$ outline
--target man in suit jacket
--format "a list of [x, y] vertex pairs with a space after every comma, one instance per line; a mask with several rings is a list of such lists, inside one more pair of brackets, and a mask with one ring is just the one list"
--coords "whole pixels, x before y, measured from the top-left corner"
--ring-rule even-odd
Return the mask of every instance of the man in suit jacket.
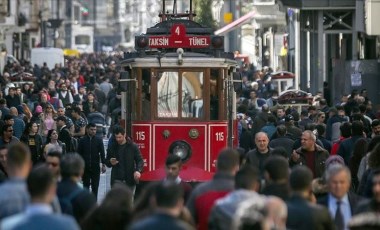
[[27, 187], [31, 197], [31, 204], [27, 206], [26, 211], [20, 214], [6, 218], [2, 223], [1, 229], [34, 230], [40, 229], [65, 230], [63, 229], [72, 230], [77, 230], [79, 227], [73, 218], [69, 216], [60, 214], [54, 214], [51, 205], [50, 205], [56, 194], [56, 178], [46, 165], [42, 166], [38, 166], [32, 170], [27, 179]]
[[338, 164], [336, 164], [329, 167], [326, 172], [326, 176], [328, 191], [328, 195], [321, 197], [318, 201], [318, 203], [328, 208], [331, 216], [334, 220], [337, 230], [343, 230], [348, 229], [348, 224], [350, 220], [355, 213], [355, 211], [361, 198], [354, 194], [349, 192], [351, 181], [351, 177], [350, 170], [345, 166]]
[[322, 206], [311, 203], [310, 200], [312, 200], [313, 195], [311, 186], [313, 178], [313, 175], [310, 169], [305, 166], [296, 166], [292, 171], [290, 175], [290, 184], [291, 188], [294, 193], [291, 197], [287, 202], [288, 210], [287, 227], [288, 229], [307, 230], [326, 230], [335, 229], [333, 222], [327, 210]]

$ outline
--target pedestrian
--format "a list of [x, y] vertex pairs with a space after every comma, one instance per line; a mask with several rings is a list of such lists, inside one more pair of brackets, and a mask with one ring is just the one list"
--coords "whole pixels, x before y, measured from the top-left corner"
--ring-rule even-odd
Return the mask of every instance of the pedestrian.
[[19, 142], [19, 139], [17, 137], [13, 136], [13, 132], [14, 132], [12, 125], [6, 124], [2, 127], [2, 136], [0, 136], [0, 146], [3, 145], [8, 146], [15, 143]]
[[44, 160], [45, 159], [47, 154], [51, 151], [58, 151], [62, 153], [62, 155], [66, 154], [66, 144], [60, 141], [59, 140], [58, 132], [57, 131], [53, 129], [54, 130], [49, 130], [47, 137], [47, 143], [44, 148], [42, 159]]
[[[96, 136], [96, 131], [97, 129], [95, 123], [91, 123], [86, 126], [87, 131], [87, 135], [81, 138], [78, 143], [78, 152], [83, 158], [85, 162], [85, 167], [83, 177], [83, 184], [85, 188], [89, 188], [91, 185], [91, 190], [95, 197], [98, 198], [98, 190], [100, 177], [100, 173], [106, 172], [105, 158], [105, 154], [104, 147], [102, 139]], [[100, 162], [103, 165], [100, 169]]]
[[265, 174], [264, 172], [265, 178], [265, 185], [261, 193], [268, 196], [275, 196], [280, 198], [285, 201], [290, 197], [290, 189], [288, 185], [289, 175], [289, 166], [288, 161], [284, 158], [280, 156], [271, 156], [265, 163], [264, 168]]
[[140, 151], [138, 147], [130, 138], [126, 136], [125, 130], [121, 127], [117, 127], [114, 131], [116, 142], [112, 146], [107, 153], [106, 165], [109, 167], [112, 167], [111, 176], [111, 186], [113, 186], [116, 182], [126, 184], [132, 191], [134, 194], [136, 187], [136, 185], [139, 181], [144, 163]]
[[293, 167], [297, 165], [305, 165], [312, 171], [314, 178], [318, 177], [322, 177], [325, 170], [325, 163], [328, 157], [329, 157], [329, 153], [323, 148], [316, 144], [316, 135], [311, 131], [307, 130], [303, 132], [301, 139], [301, 147], [293, 151], [292, 155], [289, 161], [289, 166]]
[[127, 229], [133, 218], [133, 214], [132, 199], [133, 194], [127, 186], [123, 185], [116, 185], [107, 193], [105, 197], [100, 206], [92, 210], [89, 214], [81, 223], [81, 230], [91, 230], [95, 229], [100, 230], [105, 230], [109, 229], [116, 230], [123, 230]]
[[246, 155], [246, 163], [251, 165], [254, 167], [258, 168], [260, 173], [260, 177], [263, 177], [264, 171], [264, 163], [271, 155], [271, 151], [274, 149], [272, 149], [268, 146], [269, 144], [269, 139], [266, 133], [262, 132], [260, 132], [256, 134], [255, 139], [256, 149], [249, 151]]
[[0, 146], [0, 184], [8, 179], [8, 168], [7, 163], [8, 153], [8, 149], [7, 147], [3, 145], [4, 146]]
[[233, 219], [234, 215], [240, 204], [245, 202], [250, 199], [255, 199], [259, 202], [263, 202], [265, 198], [261, 196], [257, 193], [259, 189], [260, 185], [259, 180], [259, 174], [258, 169], [250, 165], [244, 165], [236, 174], [234, 179], [235, 181], [235, 190], [230, 193], [224, 197], [216, 201], [210, 213], [210, 216], [208, 220], [208, 230], [228, 230], [232, 228]]
[[184, 206], [184, 202], [183, 197], [184, 196], [182, 187], [178, 184], [168, 181], [164, 181], [159, 184], [156, 188], [154, 194], [154, 199], [157, 207], [154, 213], [148, 217], [132, 224], [130, 228], [132, 230], [159, 229], [173, 229], [190, 230], [194, 228], [178, 218], [181, 213]]
[[20, 141], [26, 144], [30, 149], [32, 156], [32, 160], [34, 165], [41, 161], [42, 159], [42, 147], [43, 143], [42, 138], [38, 133], [38, 126], [36, 122], [31, 122], [27, 124], [23, 134], [21, 137]]
[[234, 177], [239, 168], [240, 158], [239, 154], [236, 150], [230, 149], [223, 149], [219, 154], [217, 160], [217, 171], [214, 176], [212, 180], [201, 184], [196, 187], [191, 194], [186, 206], [189, 210], [193, 218], [197, 225], [197, 229], [203, 230], [208, 228], [208, 221], [209, 215], [214, 204], [216, 200], [223, 197], [233, 190], [235, 185], [234, 181]]
[[328, 193], [327, 195], [318, 199], [318, 204], [322, 205], [328, 208], [331, 216], [334, 220], [335, 225], [337, 230], [343, 230], [348, 229], [348, 224], [355, 212], [359, 203], [362, 199], [354, 193], [350, 192], [351, 178], [351, 174], [349, 168], [343, 165], [335, 164], [327, 169], [326, 173], [326, 177]]
[[60, 165], [62, 180], [58, 184], [57, 190], [57, 194], [61, 207], [63, 213], [73, 216], [79, 224], [83, 220], [92, 209], [96, 207], [96, 200], [93, 194], [87, 190], [82, 188], [78, 184], [83, 176], [84, 168], [84, 160], [79, 154], [75, 153], [71, 153], [63, 156], [61, 160]]
[[7, 160], [7, 171], [9, 178], [8, 180], [0, 185], [0, 220], [6, 217], [23, 212], [28, 204], [30, 200], [27, 190], [26, 183], [26, 179], [28, 175], [32, 165], [30, 150], [25, 144], [21, 143], [15, 143], [9, 147], [8, 155]]
[[6, 230], [14, 229], [15, 230], [37, 230], [41, 229], [52, 230], [79, 230], [79, 226], [71, 216], [59, 214], [54, 214], [50, 203], [54, 200], [56, 189], [56, 181], [53, 174], [46, 166], [40, 165], [33, 169], [27, 179], [27, 188], [31, 198], [31, 203], [26, 208], [25, 212], [4, 219], [1, 229]]
[[287, 202], [288, 210], [287, 225], [286, 223], [287, 228], [291, 229], [304, 230], [330, 230], [335, 229], [333, 222], [326, 208], [322, 206], [314, 204], [310, 201], [314, 200], [313, 195], [311, 189], [311, 185], [313, 178], [313, 174], [311, 170], [304, 166], [297, 166], [291, 172], [289, 181], [291, 189], [293, 192], [293, 194]]
[[184, 201], [187, 202], [192, 190], [192, 188], [190, 184], [182, 180], [179, 174], [182, 168], [182, 161], [180, 157], [178, 155], [170, 154], [166, 159], [165, 166], [166, 176], [164, 180], [172, 181], [182, 186], [182, 187], [184, 191]]
[[87, 123], [85, 119], [81, 116], [81, 109], [78, 107], [74, 107], [72, 110], [71, 114], [73, 119], [74, 127], [74, 133], [71, 135], [74, 137], [79, 138], [85, 135], [85, 128]]
[[380, 213], [380, 169], [376, 169], [372, 171], [371, 178], [371, 188], [373, 196], [368, 200], [361, 202], [358, 207], [356, 211], [358, 213], [363, 213], [374, 212], [378, 214]]

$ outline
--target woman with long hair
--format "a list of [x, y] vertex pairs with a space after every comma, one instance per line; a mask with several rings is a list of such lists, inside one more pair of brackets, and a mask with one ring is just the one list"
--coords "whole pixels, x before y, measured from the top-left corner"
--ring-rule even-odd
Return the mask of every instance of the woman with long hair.
[[23, 110], [24, 115], [25, 115], [23, 119], [25, 123], [29, 123], [31, 120], [33, 116], [33, 115], [28, 106], [24, 103], [22, 103], [21, 106]]
[[315, 123], [318, 125], [319, 124], [324, 124], [325, 118], [326, 120], [325, 116], [326, 116], [324, 112], [318, 112], [318, 113], [316, 117]]
[[[48, 103], [47, 103], [43, 113], [40, 114], [41, 121], [41, 125], [40, 132], [41, 136], [46, 140], [48, 133], [51, 130], [57, 129], [55, 120], [56, 114], [56, 113], [52, 105]], [[48, 143], [47, 140], [46, 143]]]
[[26, 125], [24, 132], [19, 140], [23, 142], [30, 148], [33, 164], [34, 165], [41, 161], [42, 147], [42, 138], [38, 133], [38, 124], [35, 122], [31, 122]]
[[351, 189], [355, 190], [356, 191], [359, 185], [359, 180], [357, 176], [357, 175], [362, 158], [366, 155], [368, 147], [368, 143], [366, 139], [362, 138], [358, 140], [357, 140], [354, 145], [353, 155], [351, 157], [349, 162], [349, 166], [351, 173], [352, 180], [351, 181]]
[[372, 174], [373, 170], [378, 169], [380, 168], [380, 144], [377, 144], [373, 149], [370, 154], [368, 158], [368, 165], [369, 169], [365, 171], [360, 182], [360, 185], [358, 189], [358, 194], [365, 197], [370, 198], [373, 196], [372, 191]]
[[58, 131], [54, 129], [48, 131], [47, 140], [46, 144], [44, 148], [44, 160], [46, 157], [48, 152], [52, 151], [50, 150], [55, 150], [61, 152], [63, 156], [66, 152], [66, 144], [58, 140]]

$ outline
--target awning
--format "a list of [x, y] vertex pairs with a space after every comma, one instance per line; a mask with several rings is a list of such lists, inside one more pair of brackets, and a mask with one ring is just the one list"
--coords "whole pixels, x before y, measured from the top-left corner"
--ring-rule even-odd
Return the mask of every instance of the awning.
[[216, 31], [215, 30], [215, 35], [221, 35], [226, 33], [230, 31], [243, 24], [254, 17], [257, 13], [254, 11], [252, 11], [250, 12], [236, 20], [227, 25]]

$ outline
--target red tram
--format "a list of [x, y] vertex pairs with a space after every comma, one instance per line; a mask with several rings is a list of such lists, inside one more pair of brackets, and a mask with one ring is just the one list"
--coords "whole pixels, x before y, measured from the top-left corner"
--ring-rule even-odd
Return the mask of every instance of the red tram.
[[184, 163], [181, 173], [181, 178], [186, 181], [205, 181], [210, 179], [215, 171], [217, 155], [220, 150], [236, 142], [235, 107], [235, 88], [239, 87], [239, 77], [236, 72], [237, 64], [232, 53], [224, 53], [224, 38], [220, 36], [214, 36], [212, 29], [206, 28], [192, 20], [195, 15], [191, 7], [192, 3], [190, 0], [190, 11], [186, 13], [168, 13], [165, 8], [165, 0], [163, 6], [160, 23], [148, 29], [146, 34], [135, 37], [135, 52], [125, 54], [121, 65], [123, 70], [120, 82], [126, 93], [123, 110], [125, 119], [126, 129], [140, 149], [144, 160], [144, 172], [141, 177], [142, 181], [162, 180], [165, 175], [165, 160], [168, 154], [176, 154], [180, 156]]

